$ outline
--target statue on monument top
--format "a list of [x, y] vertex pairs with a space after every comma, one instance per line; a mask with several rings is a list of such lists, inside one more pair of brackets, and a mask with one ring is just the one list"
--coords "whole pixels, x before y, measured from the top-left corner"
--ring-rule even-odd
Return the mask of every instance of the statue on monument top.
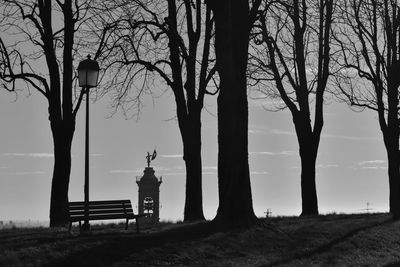
[[147, 156], [144, 157], [147, 159], [147, 165], [148, 169], [150, 166], [150, 162], [154, 160], [156, 158], [157, 154], [156, 150], [154, 149], [153, 153], [151, 156], [149, 152], [147, 152]]

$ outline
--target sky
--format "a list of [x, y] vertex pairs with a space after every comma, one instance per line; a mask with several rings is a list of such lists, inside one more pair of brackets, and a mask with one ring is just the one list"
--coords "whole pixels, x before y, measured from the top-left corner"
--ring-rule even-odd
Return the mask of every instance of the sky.
[[[108, 95], [90, 104], [90, 200], [119, 199], [131, 199], [134, 209], [137, 208], [138, 195], [137, 176], [141, 177], [146, 164], [145, 155], [157, 148], [157, 157], [151, 164], [157, 176], [162, 176], [163, 182], [160, 187], [160, 220], [183, 220], [185, 185], [185, 169], [182, 157], [182, 144], [177, 122], [174, 118], [176, 112], [173, 98], [170, 93], [155, 99], [145, 98], [142, 112], [139, 118], [127, 119], [119, 112], [113, 115]], [[353, 112], [346, 105], [329, 101], [325, 108], [325, 120], [317, 162], [317, 193], [320, 213], [355, 213], [364, 212], [368, 205], [375, 212], [388, 212], [388, 184], [386, 155], [376, 115], [373, 111]], [[53, 165], [53, 146], [47, 111], [47, 104], [42, 96], [33, 90], [30, 96], [25, 90], [16, 94], [0, 91], [0, 220], [34, 220], [47, 221], [49, 217], [50, 194]], [[264, 109], [270, 103], [260, 100], [249, 100], [249, 159], [254, 210], [257, 216], [263, 217], [268, 208], [274, 215], [299, 215], [301, 211], [300, 178], [300, 161], [296, 136], [289, 110], [271, 112]], [[212, 220], [218, 208], [217, 167], [217, 132], [216, 97], [207, 96], [202, 117], [203, 200], [205, 217]], [[84, 108], [83, 104], [78, 113], [76, 129], [72, 149], [72, 167], [69, 194], [70, 201], [83, 200], [84, 167]]]

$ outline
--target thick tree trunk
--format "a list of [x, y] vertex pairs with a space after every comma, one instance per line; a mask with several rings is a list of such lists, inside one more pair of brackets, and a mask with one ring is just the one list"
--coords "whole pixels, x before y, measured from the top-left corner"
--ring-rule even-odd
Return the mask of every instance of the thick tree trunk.
[[300, 145], [302, 148], [300, 149], [301, 165], [301, 185], [302, 207], [302, 211], [301, 216], [312, 215], [318, 215], [318, 206], [316, 188], [316, 170], [315, 172], [316, 166], [316, 161], [317, 153], [311, 150], [312, 144], [305, 143]]
[[201, 149], [201, 131], [200, 112], [198, 118], [194, 118], [190, 122], [189, 129], [183, 132], [187, 135], [183, 138], [184, 152], [184, 159], [186, 167], [186, 187], [184, 215], [184, 221], [204, 220], [202, 193], [202, 172]]
[[396, 219], [400, 219], [400, 177], [399, 162], [399, 158], [398, 151], [393, 151], [389, 152], [388, 150], [388, 169], [389, 183], [389, 187], [390, 191], [389, 192], [390, 196], [389, 198], [390, 212]]
[[74, 125], [64, 128], [62, 123], [57, 126], [52, 126], [52, 130], [54, 146], [54, 166], [51, 192], [50, 215], [50, 227], [54, 227], [65, 226], [68, 221], [68, 190], [70, 178], [71, 164], [71, 150], [72, 138], [74, 130]]
[[400, 220], [400, 171], [399, 147], [398, 140], [393, 136], [387, 136], [390, 134], [386, 134], [385, 143], [387, 153], [388, 161], [388, 166], [389, 188], [389, 201], [390, 213], [392, 213], [393, 217]]
[[256, 222], [256, 218], [253, 209], [248, 160], [247, 139], [247, 116], [246, 103], [239, 103], [242, 101], [233, 101], [228, 97], [220, 95], [218, 99], [218, 140], [219, 144], [218, 165], [219, 205], [218, 211], [215, 220], [230, 224], [250, 225]]
[[229, 225], [242, 226], [248, 226], [258, 222], [253, 210], [248, 159], [248, 110], [246, 73], [248, 54], [249, 30], [249, 9], [247, 0], [239, 1], [210, 1], [216, 20], [216, 57], [220, 81], [220, 92], [218, 98], [218, 171], [219, 205], [215, 222]]

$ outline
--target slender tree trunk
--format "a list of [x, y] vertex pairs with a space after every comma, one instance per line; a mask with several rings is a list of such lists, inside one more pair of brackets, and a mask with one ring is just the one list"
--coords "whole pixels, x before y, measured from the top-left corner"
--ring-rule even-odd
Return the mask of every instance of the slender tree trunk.
[[183, 138], [184, 152], [184, 159], [186, 167], [186, 187], [184, 215], [184, 221], [204, 220], [203, 206], [202, 202], [202, 172], [201, 149], [201, 131], [200, 112], [197, 117], [198, 118], [191, 118], [189, 127], [185, 133], [187, 136]]
[[253, 210], [248, 159], [248, 110], [247, 93], [246, 72], [248, 56], [249, 32], [249, 8], [247, 0], [235, 1], [210, 1], [216, 20], [216, 57], [220, 81], [220, 90], [218, 98], [218, 171], [219, 205], [215, 222], [239, 226], [248, 226], [258, 222]]
[[72, 138], [74, 130], [74, 124], [67, 127], [60, 121], [57, 126], [52, 123], [52, 130], [54, 146], [54, 165], [52, 182], [50, 210], [50, 227], [66, 226], [68, 220], [68, 190], [70, 178], [71, 166], [71, 150]]
[[[186, 64], [193, 64], [193, 68], [189, 68], [187, 72], [187, 80], [185, 86], [183, 86], [182, 69], [180, 50], [179, 39], [174, 37], [169, 39], [169, 45], [173, 82], [172, 89], [174, 93], [177, 109], [177, 116], [184, 149], [184, 159], [186, 167], [186, 189], [184, 215], [184, 221], [204, 220], [202, 204], [202, 176], [201, 153], [201, 111], [202, 107], [197, 106], [195, 98], [195, 64], [186, 62]], [[168, 22], [172, 32], [178, 32], [177, 19], [177, 9], [175, 0], [168, 0]], [[186, 89], [186, 98], [184, 92]]]
[[390, 211], [395, 219], [400, 219], [400, 179], [399, 136], [400, 135], [398, 111], [399, 101], [398, 94], [399, 94], [398, 90], [400, 83], [400, 79], [398, 73], [400, 69], [400, 64], [398, 61], [392, 64], [389, 69], [388, 82], [388, 104], [387, 127], [384, 124], [381, 118], [380, 122], [382, 131], [384, 138], [384, 142], [387, 152], [388, 160], [389, 192], [389, 201]]

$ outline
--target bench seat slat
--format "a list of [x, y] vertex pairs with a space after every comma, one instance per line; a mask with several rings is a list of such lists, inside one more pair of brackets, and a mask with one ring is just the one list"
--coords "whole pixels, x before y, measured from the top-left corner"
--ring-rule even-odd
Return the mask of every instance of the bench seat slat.
[[[89, 209], [89, 215], [96, 214], [134, 214], [132, 209], [127, 209], [125, 210], [120, 208], [118, 209], [101, 209], [97, 210]], [[86, 213], [85, 212], [83, 208], [82, 210], [70, 211], [70, 216], [82, 214]]]
[[[88, 205], [89, 209], [93, 209], [97, 210], [104, 209], [117, 209], [128, 208], [132, 209], [132, 206], [130, 205], [124, 204], [126, 205]], [[69, 210], [77, 210], [84, 209], [85, 207], [85, 205], [81, 205], [83, 206], [69, 206]]]
[[[100, 201], [89, 201], [89, 204], [101, 205], [104, 204], [119, 204], [124, 203], [131, 204], [130, 200], [102, 200]], [[69, 202], [69, 205], [83, 205], [86, 203], [83, 201], [72, 201], [74, 202]]]
[[[134, 219], [142, 217], [143, 216], [137, 215], [130, 215], [126, 216], [123, 214], [119, 214], [123, 216], [119, 216], [115, 214], [109, 214], [111, 215], [105, 214], [102, 215], [91, 215], [89, 216], [89, 220], [100, 220], [119, 219]], [[74, 216], [70, 217], [70, 221], [73, 222], [83, 221], [85, 218], [84, 214], [79, 216]]]
[[[122, 207], [132, 207], [132, 205], [127, 203], [121, 204], [122, 203], [116, 204], [94, 204], [89, 202], [89, 205], [87, 205], [91, 208], [95, 208], [93, 209], [100, 208], [105, 207], [105, 208]], [[69, 205], [68, 207], [71, 209], [73, 209], [85, 207], [85, 205], [83, 204], [81, 205]]]
[[[109, 205], [93, 206], [89, 205], [89, 209], [94, 210], [105, 210], [120, 209], [124, 209], [124, 208], [128, 210], [128, 209], [133, 210], [132, 208], [133, 207], [129, 205], [121, 206], [123, 205], [116, 206], [118, 205], [107, 206]], [[85, 208], [85, 206], [83, 205], [81, 206], [75, 206], [69, 207], [70, 212], [71, 211], [75, 211], [84, 210]]]
[[[144, 214], [130, 214], [118, 213], [116, 214], [91, 214], [89, 215], [89, 219], [96, 217], [103, 216], [113, 217], [117, 217], [121, 219], [133, 219], [147, 216]], [[73, 220], [77, 221], [78, 220], [83, 220], [85, 219], [85, 215], [82, 213], [83, 214], [78, 214], [70, 215], [70, 221]]]

